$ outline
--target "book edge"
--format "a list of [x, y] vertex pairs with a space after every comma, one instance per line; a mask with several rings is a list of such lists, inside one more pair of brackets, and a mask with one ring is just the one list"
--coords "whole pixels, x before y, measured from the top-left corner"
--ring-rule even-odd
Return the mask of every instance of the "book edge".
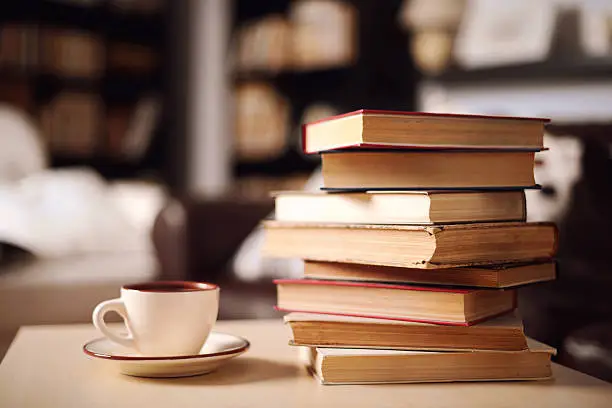
[[328, 117], [315, 121], [303, 124], [303, 126], [307, 126], [330, 121], [346, 117], [361, 115], [388, 115], [426, 117], [457, 118], [462, 119], [481, 119], [498, 120], [533, 121], [540, 122], [544, 124], [552, 122], [550, 118], [533, 117], [513, 116], [491, 115], [467, 114], [447, 113], [425, 112], [402, 111], [392, 110], [385, 110], [367, 109], [364, 108]]
[[397, 187], [320, 187], [321, 191], [332, 193], [339, 193], [380, 192], [384, 191], [391, 192], [406, 192], [410, 191], [415, 192], [421, 191], [434, 192], [477, 192], [506, 191], [520, 191], [528, 189], [531, 190], [533, 189], [538, 190], [542, 188], [540, 184], [532, 184], [534, 185], [518, 186], [501, 186], [459, 187], [417, 187], [413, 186]]
[[518, 228], [540, 227], [555, 228], [555, 223], [551, 222], [491, 222], [444, 224], [429, 225], [409, 224], [356, 224], [334, 223], [320, 223], [298, 222], [279, 221], [272, 219], [262, 221], [262, 225], [273, 228], [309, 228], [332, 229], [330, 228], [355, 229], [390, 230], [423, 231], [432, 234], [445, 230], [464, 230], [513, 227]]
[[[386, 347], [384, 348], [393, 351], [414, 351], [437, 352], [488, 352], [492, 351], [507, 352], [517, 352], [526, 351], [527, 349], [510, 350], [465, 348], [428, 348], [424, 346], [409, 348], [404, 348], [396, 346], [390, 347]], [[290, 340], [288, 343], [289, 346], [294, 347], [324, 348], [329, 349], [338, 348], [347, 349], [345, 348], [356, 349], [380, 349], [380, 347], [374, 346], [365, 346], [343, 345], [327, 345], [313, 344], [299, 343], [294, 340]]]
[[283, 308], [277, 305], [273, 308], [278, 311], [285, 312], [316, 313], [343, 316], [349, 316], [371, 318], [386, 320], [390, 320], [412, 322], [447, 325], [448, 326], [471, 326], [487, 320], [493, 319], [503, 314], [511, 312], [512, 308], [499, 313], [472, 321], [467, 322], [449, 321], [423, 320], [392, 317], [373, 315], [356, 314], [323, 312], [319, 311], [315, 312], [311, 311]]
[[[405, 325], [417, 325], [436, 326], [436, 324], [421, 322], [412, 322], [396, 320], [381, 319], [343, 315], [339, 315], [310, 312], [291, 312], [283, 316], [283, 324], [300, 323], [316, 323], [320, 322], [343, 323], [361, 323], [373, 325], [396, 325], [400, 326]], [[518, 329], [524, 332], [524, 326], [517, 308], [516, 310], [505, 313], [481, 323], [482, 324], [488, 324], [492, 328], [501, 328], [499, 327]], [[503, 319], [507, 319], [516, 323], [516, 326], [504, 325], [495, 325], [495, 320], [501, 321]], [[343, 320], [343, 318], [355, 318], [360, 319], [355, 321], [349, 320]]]
[[415, 285], [395, 284], [372, 282], [363, 282], [347, 281], [333, 280], [311, 279], [274, 279], [273, 284], [289, 284], [308, 285], [331, 286], [367, 287], [386, 289], [405, 290], [448, 293], [465, 294], [476, 293], [487, 289], [472, 289], [450, 288], [444, 288], [432, 286], [431, 287]]

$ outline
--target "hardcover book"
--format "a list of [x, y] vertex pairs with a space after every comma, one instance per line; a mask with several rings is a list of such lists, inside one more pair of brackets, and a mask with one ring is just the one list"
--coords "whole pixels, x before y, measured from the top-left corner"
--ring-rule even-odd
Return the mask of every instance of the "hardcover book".
[[266, 233], [263, 248], [264, 256], [294, 258], [323, 261], [392, 266], [426, 269], [455, 267], [469, 265], [520, 262], [551, 258], [556, 252], [557, 232], [553, 223], [516, 223], [512, 222], [438, 225], [434, 226], [403, 225], [334, 224], [293, 223], [274, 221], [263, 221]]
[[347, 148], [499, 148], [515, 148], [531, 150], [542, 150], [544, 127], [549, 121], [548, 119], [473, 115], [443, 114], [414, 112], [368, 110], [362, 109], [303, 125], [303, 148], [306, 153], [316, 153], [327, 150]]
[[380, 191], [365, 193], [333, 193], [296, 191], [275, 193], [275, 218], [279, 221], [295, 222], [377, 224], [437, 224], [467, 222], [506, 221], [525, 221], [525, 196], [523, 191], [458, 192], [430, 191], [408, 191], [404, 192]]
[[516, 294], [514, 290], [460, 289], [445, 287], [422, 287], [409, 285], [300, 279], [302, 280], [280, 279], [274, 281], [277, 286], [277, 308], [281, 310], [367, 317], [455, 325], [469, 325], [514, 310], [516, 303]]
[[291, 331], [290, 345], [350, 348], [369, 348], [446, 351], [469, 350], [501, 350], [514, 351], [527, 349], [527, 345], [520, 317], [514, 312], [470, 326], [454, 326], [371, 318], [294, 312], [285, 315], [284, 321]]
[[386, 350], [366, 349], [324, 348], [314, 347], [309, 349], [306, 363], [323, 384], [407, 383], [430, 382], [527, 380], [549, 379], [552, 375], [550, 357], [556, 353], [556, 349], [528, 338], [528, 349], [520, 351], [465, 351], [447, 352]]
[[428, 284], [497, 288], [507, 288], [531, 283], [547, 281], [555, 279], [556, 273], [556, 265], [553, 261], [471, 266], [452, 268], [425, 269], [372, 265], [330, 262], [305, 261], [304, 266], [304, 274], [305, 278], [362, 281]]
[[412, 150], [396, 150], [386, 151], [380, 150], [345, 150], [322, 153], [322, 167], [323, 187], [330, 189], [359, 190], [409, 190], [460, 189], [516, 189], [531, 188], [535, 187], [534, 170], [534, 152], [524, 151]]

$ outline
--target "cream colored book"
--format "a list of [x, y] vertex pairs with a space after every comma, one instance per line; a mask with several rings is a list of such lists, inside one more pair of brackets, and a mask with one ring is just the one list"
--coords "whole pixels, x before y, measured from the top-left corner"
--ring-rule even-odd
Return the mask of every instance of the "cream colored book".
[[515, 309], [516, 305], [516, 294], [515, 290], [463, 289], [450, 287], [418, 286], [382, 283], [302, 279], [278, 279], [273, 282], [277, 285], [277, 310], [353, 316], [454, 325], [471, 325], [495, 316], [499, 316]]
[[469, 222], [514, 221], [525, 221], [525, 196], [523, 191], [467, 192], [417, 191], [405, 191], [399, 192], [385, 191], [365, 193], [317, 193], [296, 191], [275, 193], [276, 217], [277, 221], [300, 222], [374, 224], [435, 224]]
[[386, 111], [362, 109], [303, 125], [303, 145], [305, 153], [312, 153], [341, 148], [404, 148], [408, 147], [447, 148], [515, 148], [540, 150], [543, 146], [544, 127], [550, 120], [541, 118], [530, 118], [472, 115], [442, 114], [418, 112]]
[[516, 311], [472, 326], [453, 326], [350, 316], [342, 316], [313, 313], [290, 313], [284, 316], [285, 325], [290, 329], [290, 344], [296, 346], [307, 346], [353, 348], [371, 348], [444, 351], [471, 350], [500, 350], [515, 351], [527, 349], [527, 345], [521, 320]]
[[423, 269], [454, 267], [477, 264], [520, 262], [551, 258], [556, 252], [557, 233], [553, 223], [522, 223], [512, 222], [457, 224], [430, 226], [406, 225], [334, 224], [297, 223], [274, 221], [264, 221], [266, 234], [263, 250], [264, 256], [296, 258], [311, 260], [418, 268]]
[[407, 351], [372, 349], [326, 348], [316, 347], [310, 348], [308, 366], [323, 384], [409, 383], [428, 382], [490, 381], [537, 380], [552, 378], [551, 357], [557, 351], [551, 347], [528, 338], [528, 349], [521, 351], [465, 351], [445, 352], [423, 351]]

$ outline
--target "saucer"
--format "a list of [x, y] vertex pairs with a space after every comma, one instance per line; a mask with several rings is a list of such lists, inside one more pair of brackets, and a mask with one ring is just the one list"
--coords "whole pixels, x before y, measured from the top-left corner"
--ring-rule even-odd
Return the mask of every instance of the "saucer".
[[82, 349], [88, 356], [114, 364], [121, 373], [132, 376], [143, 377], [179, 377], [199, 375], [211, 372], [227, 361], [247, 351], [250, 345], [246, 339], [226, 333], [211, 332], [205, 344], [199, 354], [193, 355], [160, 357], [144, 356], [133, 350], [114, 343], [106, 338], [95, 339], [85, 344]]

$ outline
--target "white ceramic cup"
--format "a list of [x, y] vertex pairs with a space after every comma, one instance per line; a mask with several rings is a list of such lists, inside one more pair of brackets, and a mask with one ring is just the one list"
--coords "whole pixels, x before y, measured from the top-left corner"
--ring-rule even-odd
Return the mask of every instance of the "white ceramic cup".
[[[145, 356], [173, 356], [198, 354], [206, 340], [217, 318], [219, 301], [219, 289], [217, 285], [208, 283], [177, 281], [160, 281], [123, 286], [120, 298], [105, 301], [96, 306], [93, 312], [92, 319], [96, 328], [110, 340], [119, 344], [136, 350]], [[120, 334], [106, 325], [103, 317], [110, 311], [116, 312], [123, 318], [128, 330], [127, 336]]]

